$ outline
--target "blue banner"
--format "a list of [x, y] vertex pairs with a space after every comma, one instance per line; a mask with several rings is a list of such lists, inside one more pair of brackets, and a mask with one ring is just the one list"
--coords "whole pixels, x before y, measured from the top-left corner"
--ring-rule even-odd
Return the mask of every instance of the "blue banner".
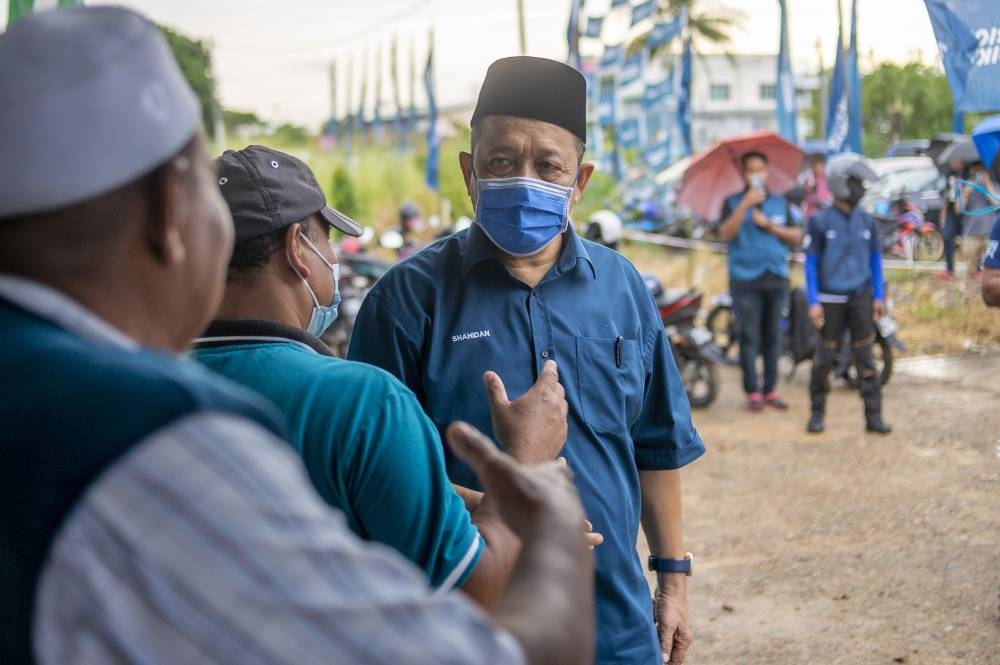
[[925, 0], [953, 96], [959, 110], [969, 112], [986, 112], [1000, 110], [1000, 3], [995, 0]]
[[653, 17], [656, 9], [656, 3], [652, 0], [646, 0], [632, 7], [631, 20], [631, 25], [633, 26], [642, 21]]
[[602, 17], [588, 17], [584, 35], [589, 38], [600, 38], [602, 30], [604, 18]]
[[607, 69], [619, 67], [624, 58], [625, 50], [624, 44], [606, 46], [601, 57], [600, 64], [601, 69]]
[[616, 100], [614, 95], [605, 96], [599, 97], [597, 107], [597, 113], [598, 121], [601, 126], [613, 126], [615, 122], [616, 113], [615, 109], [616, 105]]
[[428, 105], [428, 123], [427, 138], [428, 150], [425, 181], [428, 187], [435, 192], [439, 192], [439, 159], [438, 150], [439, 138], [437, 128], [437, 120], [438, 112], [435, 98], [433, 68], [434, 38], [432, 31], [429, 40], [429, 47], [424, 76], [424, 81]]
[[619, 86], [625, 86], [641, 79], [643, 75], [643, 66], [644, 52], [639, 52], [627, 57], [622, 65], [618, 80]]
[[649, 145], [644, 149], [643, 154], [644, 159], [650, 170], [659, 171], [670, 165], [671, 149], [670, 139]]
[[571, 5], [567, 28], [567, 41], [568, 49], [567, 64], [578, 70], [580, 69], [579, 36], [580, 37], [579, 25], [582, 0], [571, 0]]
[[792, 143], [797, 143], [797, 116], [795, 83], [790, 63], [788, 23], [786, 0], [778, 0], [780, 7], [780, 35], [779, 54], [777, 64], [776, 102], [778, 132], [784, 138]]
[[680, 149], [683, 156], [690, 155], [692, 151], [691, 132], [691, 115], [690, 98], [692, 67], [692, 51], [691, 38], [687, 37], [684, 42], [684, 49], [682, 58], [680, 88], [678, 96], [677, 116], [681, 142]]
[[849, 47], [847, 53], [846, 73], [847, 79], [849, 107], [848, 142], [849, 149], [853, 152], [861, 154], [862, 150], [862, 129], [861, 78], [858, 65], [857, 32], [857, 0], [852, 0], [852, 12]]
[[681, 32], [681, 25], [680, 16], [670, 21], [660, 21], [654, 24], [647, 38], [646, 46], [650, 49], [656, 49], [668, 43], [679, 36]]
[[830, 87], [827, 118], [826, 135], [829, 153], [834, 154], [849, 150], [848, 138], [850, 119], [847, 80], [844, 62], [844, 51], [842, 41], [842, 28], [838, 27], [837, 53]]
[[642, 101], [643, 107], [647, 110], [661, 106], [665, 100], [674, 94], [673, 83], [672, 76], [668, 75], [662, 81], [651, 83], [647, 83], [643, 95]]
[[617, 128], [617, 142], [622, 148], [631, 149], [638, 147], [640, 140], [640, 130], [638, 118], [630, 118], [623, 121]]

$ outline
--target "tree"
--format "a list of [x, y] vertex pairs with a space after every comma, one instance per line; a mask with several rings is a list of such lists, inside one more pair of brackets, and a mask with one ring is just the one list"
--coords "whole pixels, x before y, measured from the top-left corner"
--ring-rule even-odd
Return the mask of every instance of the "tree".
[[888, 145], [902, 138], [929, 138], [937, 133], [951, 130], [953, 99], [946, 78], [940, 68], [916, 62], [901, 64], [883, 62], [862, 78], [863, 151], [869, 155], [883, 155]]
[[355, 218], [359, 217], [360, 209], [354, 187], [347, 169], [343, 166], [338, 166], [333, 174], [329, 205], [348, 216]]
[[[705, 11], [697, 11], [709, 4], [704, 0], [657, 0], [657, 17], [671, 18], [686, 9], [688, 15], [688, 27], [694, 43], [700, 42], [715, 45], [728, 44], [731, 40], [730, 31], [741, 24], [744, 17], [743, 12], [726, 8], [726, 13], [715, 13], [711, 10]], [[631, 42], [627, 50], [631, 53], [643, 47], [649, 34], [648, 30]], [[659, 49], [653, 49], [654, 54]]]
[[203, 125], [210, 136], [215, 137], [215, 121], [214, 114], [219, 106], [215, 91], [215, 83], [212, 75], [211, 56], [204, 42], [192, 39], [164, 26], [159, 26], [166, 38], [169, 46], [183, 74], [194, 91], [201, 105]]
[[223, 121], [227, 132], [234, 133], [245, 129], [251, 132], [260, 132], [266, 123], [252, 112], [241, 111], [223, 110]]

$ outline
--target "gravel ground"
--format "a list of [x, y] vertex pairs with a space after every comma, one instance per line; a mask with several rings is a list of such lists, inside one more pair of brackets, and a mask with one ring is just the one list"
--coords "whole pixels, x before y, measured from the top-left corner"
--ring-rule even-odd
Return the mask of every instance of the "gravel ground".
[[[693, 665], [757, 664], [1000, 664], [1000, 408], [1000, 356], [903, 360], [885, 393], [886, 416], [896, 430], [888, 438], [864, 434], [860, 397], [844, 387], [834, 389], [828, 405], [827, 431], [820, 436], [806, 434], [808, 366], [799, 367], [797, 376], [782, 387], [793, 409], [752, 414], [744, 410], [737, 369], [720, 367], [722, 386], [719, 401], [694, 416], [710, 452], [684, 471], [686, 546], [696, 554], [696, 572], [688, 588], [695, 643], [686, 662]], [[645, 542], [639, 542], [640, 555], [647, 555]]]

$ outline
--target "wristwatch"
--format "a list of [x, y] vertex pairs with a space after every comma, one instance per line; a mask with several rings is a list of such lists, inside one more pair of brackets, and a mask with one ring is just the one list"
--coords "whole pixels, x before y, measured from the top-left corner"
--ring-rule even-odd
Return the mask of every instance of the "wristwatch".
[[684, 573], [688, 576], [692, 576], [693, 572], [693, 553], [687, 552], [683, 559], [677, 559], [661, 558], [650, 555], [648, 559], [648, 570], [661, 573]]

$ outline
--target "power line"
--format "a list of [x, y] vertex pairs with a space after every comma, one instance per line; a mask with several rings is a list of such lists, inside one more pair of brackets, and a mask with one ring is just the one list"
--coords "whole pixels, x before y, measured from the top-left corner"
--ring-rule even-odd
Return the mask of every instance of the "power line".
[[215, 49], [236, 53], [270, 55], [305, 55], [316, 52], [337, 48], [349, 43], [363, 39], [386, 29], [395, 23], [420, 11], [438, 1], [436, 0], [425, 0], [386, 18], [378, 19], [373, 26], [339, 37], [334, 37], [324, 41], [325, 43], [288, 49], [281, 48], [273, 49], [262, 48], [258, 45], [230, 43], [223, 44], [216, 42]]

